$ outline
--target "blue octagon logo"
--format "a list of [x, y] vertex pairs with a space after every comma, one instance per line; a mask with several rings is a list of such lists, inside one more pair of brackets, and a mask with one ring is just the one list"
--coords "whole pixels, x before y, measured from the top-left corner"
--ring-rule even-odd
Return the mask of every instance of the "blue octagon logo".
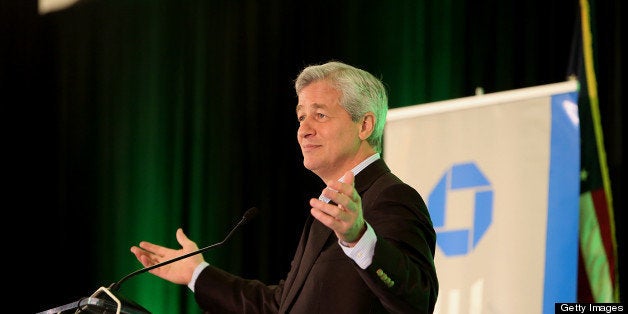
[[[446, 256], [453, 256], [464, 255], [473, 250], [486, 232], [492, 221], [493, 207], [493, 191], [488, 180], [474, 163], [465, 163], [461, 164], [455, 164], [452, 168], [445, 172], [428, 197], [428, 207], [437, 235], [437, 244]], [[456, 203], [448, 205], [448, 201], [463, 196], [471, 197], [472, 201]], [[457, 220], [463, 222], [456, 224], [451, 222]], [[464, 219], [466, 210], [468, 219]]]

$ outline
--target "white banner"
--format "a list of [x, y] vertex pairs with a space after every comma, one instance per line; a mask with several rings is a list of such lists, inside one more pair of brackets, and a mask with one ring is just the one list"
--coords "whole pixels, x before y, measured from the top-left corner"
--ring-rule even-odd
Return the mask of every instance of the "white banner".
[[425, 198], [437, 233], [436, 266], [440, 284], [436, 313], [509, 313], [554, 313], [554, 302], [576, 302], [578, 243], [578, 211], [580, 167], [579, 125], [577, 107], [577, 81], [559, 83], [393, 109], [389, 113], [384, 139], [383, 156], [391, 168], [401, 179], [414, 186]]

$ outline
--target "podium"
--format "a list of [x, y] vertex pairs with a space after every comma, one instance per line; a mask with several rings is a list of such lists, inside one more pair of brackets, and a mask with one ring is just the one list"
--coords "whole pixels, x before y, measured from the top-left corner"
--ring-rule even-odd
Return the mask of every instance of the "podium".
[[36, 314], [97, 314], [151, 314], [151, 312], [134, 302], [112, 292], [108, 288], [101, 287], [90, 296], [76, 301], [38, 313]]

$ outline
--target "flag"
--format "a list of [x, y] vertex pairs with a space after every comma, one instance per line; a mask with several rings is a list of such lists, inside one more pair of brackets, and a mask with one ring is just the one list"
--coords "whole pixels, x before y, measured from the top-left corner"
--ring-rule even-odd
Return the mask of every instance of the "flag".
[[611, 189], [603, 138], [603, 133], [599, 109], [595, 68], [595, 54], [594, 43], [595, 39], [594, 24], [590, 0], [580, 0], [580, 38], [578, 75], [579, 87], [578, 105], [579, 111], [581, 148], [580, 229], [579, 233], [578, 290], [577, 302], [619, 302], [619, 290], [617, 254], [617, 248]]

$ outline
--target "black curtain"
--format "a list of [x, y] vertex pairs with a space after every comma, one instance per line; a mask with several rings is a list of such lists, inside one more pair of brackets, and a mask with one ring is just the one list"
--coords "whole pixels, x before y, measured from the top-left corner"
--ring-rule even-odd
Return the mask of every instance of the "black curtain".
[[[16, 171], [14, 212], [25, 215], [16, 227], [26, 229], [19, 236], [35, 239], [36, 247], [17, 246], [33, 254], [28, 290], [37, 287], [37, 301], [27, 309], [36, 312], [77, 300], [141, 267], [128, 250], [141, 239], [176, 247], [174, 232], [179, 225], [201, 246], [220, 241], [248, 207], [257, 206], [262, 213], [224, 246], [204, 255], [211, 263], [245, 277], [273, 283], [285, 276], [308, 209], [307, 200], [318, 195], [323, 183], [303, 168], [296, 138], [294, 79], [303, 66], [335, 59], [361, 67], [380, 77], [388, 87], [391, 108], [473, 95], [479, 86], [487, 93], [564, 81], [567, 77], [578, 10], [578, 1], [393, 1], [320, 1], [316, 2], [274, 1], [162, 1], [82, 0], [70, 8], [39, 16], [36, 1], [18, 1], [2, 3], [5, 19], [2, 82], [8, 108], [17, 110], [5, 134], [15, 141], [8, 154], [17, 158], [8, 166]], [[597, 2], [598, 28], [600, 102], [615, 200], [615, 221], [622, 221], [623, 153], [620, 77], [619, 0]], [[176, 286], [145, 273], [125, 282], [120, 291], [156, 313], [198, 313], [187, 288]]]

